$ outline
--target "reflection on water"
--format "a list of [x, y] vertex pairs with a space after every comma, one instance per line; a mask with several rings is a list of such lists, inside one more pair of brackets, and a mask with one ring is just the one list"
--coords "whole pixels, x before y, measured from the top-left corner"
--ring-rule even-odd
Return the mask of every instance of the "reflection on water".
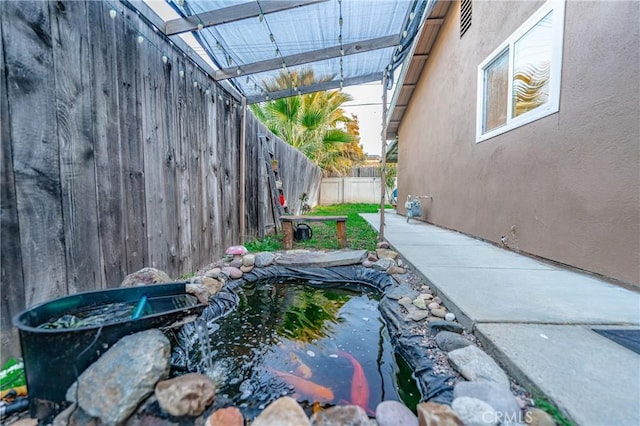
[[298, 283], [283, 283], [263, 282], [246, 285], [240, 293], [240, 303], [237, 309], [224, 318], [209, 326], [209, 341], [201, 345], [199, 350], [188, 356], [197, 359], [192, 365], [218, 382], [218, 399], [239, 407], [247, 419], [254, 418], [271, 402], [284, 395], [294, 396], [309, 412], [313, 405], [328, 406], [339, 404], [354, 404], [362, 406], [372, 417], [377, 404], [383, 400], [402, 400], [411, 408], [419, 402], [420, 394], [406, 364], [398, 366], [378, 306], [378, 295], [368, 292], [360, 293], [339, 289], [319, 289]]

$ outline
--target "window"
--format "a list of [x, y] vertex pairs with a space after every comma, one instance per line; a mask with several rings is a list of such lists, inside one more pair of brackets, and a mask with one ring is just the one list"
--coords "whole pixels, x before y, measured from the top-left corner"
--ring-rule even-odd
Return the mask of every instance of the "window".
[[478, 66], [478, 95], [477, 134], [476, 141], [479, 142], [559, 111], [559, 99], [564, 19], [564, 1], [549, 1], [540, 9]]

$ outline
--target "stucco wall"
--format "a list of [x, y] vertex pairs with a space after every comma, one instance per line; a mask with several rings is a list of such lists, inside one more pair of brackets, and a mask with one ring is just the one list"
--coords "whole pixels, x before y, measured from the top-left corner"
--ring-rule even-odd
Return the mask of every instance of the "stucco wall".
[[504, 235], [509, 247], [627, 282], [640, 283], [640, 119], [638, 71], [640, 67], [640, 5], [637, 1], [609, 2], [568, 1], [566, 5], [560, 111], [551, 115], [480, 143], [475, 143], [477, 65], [541, 6], [543, 2], [475, 1], [473, 5], [473, 23], [463, 39], [459, 38], [459, 1], [452, 5], [399, 129], [398, 187], [401, 213], [407, 194], [433, 196], [422, 218], [430, 222], [499, 243]]

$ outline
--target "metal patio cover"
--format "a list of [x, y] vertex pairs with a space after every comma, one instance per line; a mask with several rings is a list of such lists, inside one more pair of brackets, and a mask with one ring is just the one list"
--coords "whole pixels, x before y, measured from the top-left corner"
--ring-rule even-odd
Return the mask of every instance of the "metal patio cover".
[[[251, 103], [382, 80], [385, 72], [392, 81], [394, 71], [408, 55], [425, 18], [433, 7], [434, 0], [168, 0], [182, 18], [166, 21], [165, 33], [170, 36], [191, 31], [217, 68], [214, 78], [219, 81], [227, 80]], [[287, 76], [305, 71], [313, 70], [317, 83], [299, 87], [293, 86], [285, 90], [267, 91], [264, 83], [271, 83], [283, 73]]]

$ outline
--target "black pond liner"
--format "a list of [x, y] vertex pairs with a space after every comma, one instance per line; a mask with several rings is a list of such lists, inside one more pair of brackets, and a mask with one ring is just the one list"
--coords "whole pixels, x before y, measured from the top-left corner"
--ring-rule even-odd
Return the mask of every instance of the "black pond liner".
[[66, 406], [65, 395], [67, 390], [80, 374], [122, 337], [148, 329], [164, 327], [182, 319], [187, 316], [200, 314], [207, 305], [200, 304], [149, 314], [137, 319], [128, 319], [102, 325], [71, 328], [40, 328], [39, 326], [70, 312], [76, 312], [83, 308], [113, 303], [128, 302], [134, 303], [146, 295], [149, 299], [186, 294], [185, 282], [172, 283], [120, 288], [79, 293], [51, 300], [30, 308], [16, 315], [13, 319], [13, 324], [19, 331], [30, 405], [30, 416], [43, 420], [48, 418]]
[[[433, 374], [433, 365], [426, 353], [426, 347], [422, 344], [424, 335], [412, 333], [401, 311], [402, 307], [396, 300], [388, 297], [391, 292], [397, 295], [418, 295], [409, 285], [396, 282], [389, 274], [360, 266], [345, 266], [321, 268], [307, 267], [268, 266], [263, 268], [255, 268], [250, 272], [244, 274], [242, 278], [228, 281], [224, 289], [210, 299], [210, 304], [203, 312], [201, 318], [209, 324], [229, 314], [238, 304], [238, 295], [234, 292], [244, 284], [265, 280], [306, 280], [308, 285], [315, 287], [344, 288], [355, 290], [361, 289], [363, 285], [378, 291], [383, 295], [378, 305], [387, 326], [393, 347], [402, 356], [412, 369], [422, 395], [422, 400], [450, 405], [453, 399], [453, 376], [437, 376]], [[195, 342], [196, 332], [194, 323], [188, 323], [178, 334], [178, 343], [172, 354], [172, 365], [175, 369], [189, 371], [191, 366], [187, 354], [195, 354], [192, 346]]]

